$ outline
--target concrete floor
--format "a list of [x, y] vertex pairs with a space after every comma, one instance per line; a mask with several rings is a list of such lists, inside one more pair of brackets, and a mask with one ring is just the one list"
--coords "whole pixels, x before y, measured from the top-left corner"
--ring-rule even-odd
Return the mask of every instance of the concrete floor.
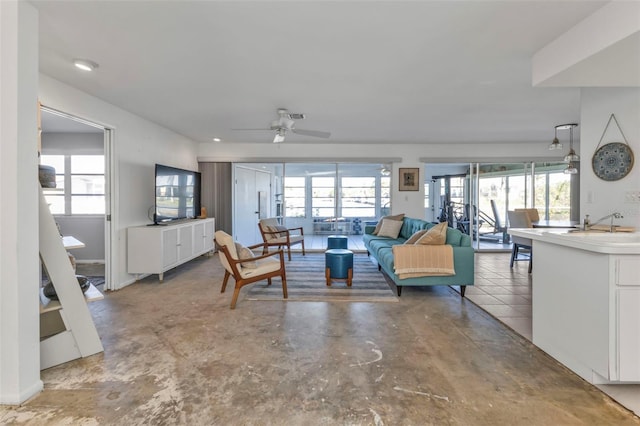
[[354, 303], [264, 302], [244, 300], [242, 291], [236, 310], [229, 310], [231, 291], [219, 294], [223, 272], [217, 257], [202, 257], [167, 273], [162, 284], [154, 275], [122, 290], [107, 293], [104, 300], [89, 304], [106, 352], [42, 371], [45, 391], [20, 407], [0, 407], [0, 424], [76, 424], [301, 425], [640, 425], [640, 419], [542, 352], [525, 339], [448, 287], [404, 289], [399, 303]]

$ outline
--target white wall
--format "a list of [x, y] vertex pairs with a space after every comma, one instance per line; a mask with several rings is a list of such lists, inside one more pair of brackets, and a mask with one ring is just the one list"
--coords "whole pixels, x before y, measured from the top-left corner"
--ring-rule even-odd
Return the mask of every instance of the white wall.
[[0, 202], [0, 404], [19, 404], [38, 393], [43, 385], [40, 379], [39, 312], [38, 202], [37, 134], [38, 30], [38, 13], [29, 3], [0, 1], [0, 182], [4, 183]]
[[[626, 201], [626, 192], [640, 192], [640, 131], [640, 88], [584, 88], [581, 94], [582, 99], [580, 126], [581, 146], [580, 201], [581, 218], [588, 213], [592, 221], [614, 212], [621, 212], [625, 218], [615, 221], [616, 224], [634, 226], [640, 230], [640, 204]], [[591, 160], [611, 113], [615, 115], [635, 155], [635, 166], [628, 175], [621, 180], [610, 182], [599, 179], [592, 170]], [[609, 142], [624, 142], [618, 129], [612, 121], [603, 140], [603, 144]]]
[[159, 163], [192, 170], [198, 170], [197, 156], [197, 144], [184, 136], [179, 135], [151, 122], [45, 75], [40, 74], [39, 96], [43, 105], [84, 119], [114, 129], [114, 139], [112, 167], [115, 178], [112, 197], [113, 204], [114, 249], [116, 256], [111, 259], [114, 269], [115, 288], [119, 288], [134, 281], [134, 276], [126, 273], [126, 227], [149, 224], [148, 212], [154, 205], [154, 164]]
[[[424, 219], [425, 214], [424, 209], [424, 182], [425, 178], [424, 173], [424, 164], [417, 162], [404, 162], [401, 164], [393, 164], [392, 173], [391, 210], [391, 214], [398, 214], [403, 213], [408, 217]], [[398, 183], [399, 181], [399, 167], [406, 168], [418, 168], [419, 172], [419, 191], [400, 191]]]

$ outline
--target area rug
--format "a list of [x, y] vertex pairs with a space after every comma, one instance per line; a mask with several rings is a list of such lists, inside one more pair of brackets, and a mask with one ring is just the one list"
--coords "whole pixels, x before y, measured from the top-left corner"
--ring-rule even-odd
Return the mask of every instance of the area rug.
[[325, 273], [325, 262], [324, 253], [307, 253], [306, 257], [299, 253], [294, 253], [291, 261], [285, 261], [288, 295], [288, 299], [283, 299], [281, 282], [279, 278], [273, 279], [271, 286], [267, 286], [267, 281], [255, 283], [247, 293], [244, 300], [268, 300], [350, 302], [398, 302], [399, 300], [392, 291], [382, 274], [365, 254], [354, 254], [354, 268], [351, 288], [346, 286], [346, 280], [332, 280], [332, 286], [326, 286]]

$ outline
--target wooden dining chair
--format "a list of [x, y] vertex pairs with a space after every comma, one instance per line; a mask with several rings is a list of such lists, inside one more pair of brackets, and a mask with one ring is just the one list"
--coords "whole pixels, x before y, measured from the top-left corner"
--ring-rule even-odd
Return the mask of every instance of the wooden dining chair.
[[535, 208], [516, 208], [515, 211], [525, 211], [528, 215], [531, 222], [538, 222], [540, 219], [539, 213], [537, 209]]
[[[280, 277], [282, 282], [283, 298], [287, 298], [286, 274], [284, 262], [284, 254], [282, 249], [258, 256], [251, 255], [241, 258], [237, 250], [238, 246], [231, 236], [223, 231], [215, 231], [215, 238], [216, 245], [219, 251], [220, 260], [225, 269], [225, 274], [221, 290], [221, 294], [225, 292], [228, 280], [232, 276], [235, 281], [235, 287], [230, 308], [234, 310], [239, 295], [240, 289], [245, 285], [261, 281], [266, 279], [270, 286], [272, 277]], [[252, 246], [246, 247], [249, 251], [263, 246], [263, 244], [258, 244]], [[274, 258], [279, 255], [279, 259]]]

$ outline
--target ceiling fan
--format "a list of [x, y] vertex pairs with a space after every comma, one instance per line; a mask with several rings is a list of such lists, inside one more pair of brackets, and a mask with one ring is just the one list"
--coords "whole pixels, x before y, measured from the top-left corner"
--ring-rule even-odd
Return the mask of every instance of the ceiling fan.
[[279, 118], [276, 120], [272, 121], [269, 128], [253, 129], [232, 129], [235, 130], [246, 130], [275, 131], [275, 135], [272, 143], [279, 143], [284, 142], [286, 133], [289, 131], [295, 134], [323, 138], [329, 138], [331, 134], [328, 132], [313, 130], [298, 129], [295, 125], [295, 120], [300, 120], [305, 118], [305, 114], [299, 113], [289, 113], [287, 109], [281, 108], [277, 111]]

